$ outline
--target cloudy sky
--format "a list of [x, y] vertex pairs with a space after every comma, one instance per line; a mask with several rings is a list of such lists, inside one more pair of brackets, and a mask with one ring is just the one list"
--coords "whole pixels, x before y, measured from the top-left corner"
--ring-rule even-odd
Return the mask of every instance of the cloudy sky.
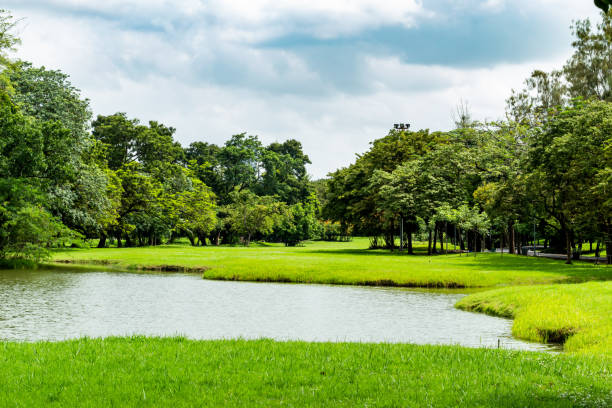
[[597, 20], [597, 10], [589, 0], [169, 0], [3, 0], [3, 7], [22, 19], [19, 30], [23, 42], [16, 56], [36, 64], [64, 71], [90, 101], [94, 114], [109, 114], [120, 111], [144, 121], [157, 120], [177, 128], [177, 137], [184, 145], [199, 140], [221, 144], [232, 134], [243, 132], [259, 135], [265, 143], [293, 138], [300, 140], [313, 163], [308, 170], [316, 178], [347, 164], [368, 148], [368, 141], [384, 136], [395, 122], [410, 122], [413, 128], [443, 130], [452, 127], [452, 114], [459, 100], [466, 100], [477, 119], [496, 119], [502, 117], [506, 98], [512, 88], [519, 88], [533, 68], [549, 69], [560, 66], [571, 53], [569, 24], [575, 19], [590, 17]]

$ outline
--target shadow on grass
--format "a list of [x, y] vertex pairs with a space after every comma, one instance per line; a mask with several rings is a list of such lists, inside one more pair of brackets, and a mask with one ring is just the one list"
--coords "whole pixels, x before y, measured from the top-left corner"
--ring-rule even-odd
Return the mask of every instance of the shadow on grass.
[[[612, 280], [612, 266], [606, 265], [596, 265], [586, 262], [576, 262], [571, 265], [566, 265], [563, 260], [528, 257], [508, 254], [480, 253], [476, 255], [472, 253], [463, 255], [451, 254], [438, 254], [429, 256], [439, 265], [447, 264], [449, 268], [454, 268], [493, 271], [518, 271], [547, 273], [571, 278], [566, 282], [582, 282], [590, 280]], [[318, 249], [305, 252], [320, 255], [341, 255], [375, 257], [405, 257], [406, 261], [412, 259], [429, 257], [425, 252], [417, 252], [413, 255], [400, 251], [357, 249]]]
[[[419, 257], [428, 256], [426, 251], [419, 250], [415, 250], [413, 254], [409, 254], [406, 250], [402, 251], [396, 250], [392, 251], [383, 249], [372, 249], [353, 248], [349, 249], [314, 249], [304, 250], [304, 253], [328, 255], [341, 255], [339, 254], [348, 255], [373, 256], [383, 256], [387, 257], [392, 256], [396, 256]], [[430, 255], [434, 257], [439, 255]]]

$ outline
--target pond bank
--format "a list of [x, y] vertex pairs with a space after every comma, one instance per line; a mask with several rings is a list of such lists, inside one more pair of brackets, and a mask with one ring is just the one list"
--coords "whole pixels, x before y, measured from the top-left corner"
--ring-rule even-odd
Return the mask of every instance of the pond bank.
[[458, 302], [457, 307], [465, 310], [512, 318], [514, 322], [512, 331], [514, 336], [531, 341], [563, 343], [565, 351], [576, 352], [587, 352], [605, 354], [612, 358], [612, 281], [565, 285], [551, 285], [503, 288], [469, 295]]
[[139, 269], [156, 268], [162, 265], [169, 265], [177, 269], [203, 271], [206, 279], [270, 282], [283, 282], [437, 288], [463, 288], [579, 282], [594, 280], [612, 279], [612, 267], [583, 264], [567, 265], [548, 259], [487, 253], [472, 255], [411, 256], [403, 253], [380, 250], [367, 250], [368, 240], [357, 239], [347, 243], [311, 242], [302, 247], [286, 247], [271, 244], [252, 248], [236, 247], [192, 247], [184, 245], [167, 245], [155, 247], [129, 248], [78, 249], [55, 251], [53, 260], [66, 262], [103, 263], [125, 269]]
[[[207, 266], [202, 273], [205, 279], [239, 281], [328, 284], [341, 285], [383, 286], [417, 288], [477, 288], [484, 289], [504, 286], [576, 283], [594, 280], [612, 280], [612, 267], [581, 263], [566, 265], [550, 259], [488, 253], [473, 255], [410, 256], [403, 253], [367, 249], [367, 240], [357, 238], [353, 242], [343, 243], [311, 242], [302, 247], [289, 248], [270, 244], [253, 248], [235, 247], [192, 247], [181, 245], [170, 245], [151, 248], [95, 249], [57, 251], [53, 258], [75, 262], [107, 262], [118, 268], [159, 270], [154, 263], [159, 261], [188, 270], [193, 269], [199, 272], [203, 265]], [[607, 322], [601, 323], [601, 313], [596, 310], [591, 313], [589, 307], [601, 307], [584, 305], [581, 319], [592, 320], [575, 327], [576, 322], [570, 321], [572, 315], [558, 314], [558, 321], [551, 327], [535, 322], [526, 329], [521, 316], [528, 316], [527, 310], [533, 308], [531, 315], [538, 316], [533, 303], [522, 305], [521, 313], [506, 313], [503, 304], [498, 308], [485, 304], [488, 296], [485, 292], [477, 297], [470, 297], [458, 305], [464, 309], [507, 317], [517, 318], [513, 328], [514, 336], [535, 341], [557, 340], [563, 342], [570, 338], [565, 350], [593, 348], [589, 345], [578, 345], [578, 339], [585, 338], [585, 333], [573, 335], [589, 324], [609, 326]], [[505, 304], [517, 304], [521, 287], [507, 289]], [[557, 284], [548, 288], [551, 299], [556, 299]], [[555, 315], [555, 304], [546, 313], [551, 316]], [[606, 345], [602, 350], [608, 352]], [[592, 346], [601, 351], [599, 346]]]

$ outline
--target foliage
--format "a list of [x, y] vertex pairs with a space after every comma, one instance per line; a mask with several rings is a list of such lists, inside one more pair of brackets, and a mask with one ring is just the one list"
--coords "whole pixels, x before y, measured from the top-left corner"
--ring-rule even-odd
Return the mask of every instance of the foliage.
[[564, 234], [567, 241], [568, 261], [570, 261], [572, 243], [578, 234], [587, 235], [600, 233], [605, 235], [605, 242], [612, 240], [610, 224], [611, 212], [601, 211], [602, 207], [609, 198], [605, 188], [596, 188], [601, 175], [609, 171], [610, 165], [605, 153], [612, 128], [612, 104], [600, 101], [576, 102], [573, 106], [563, 110], [551, 120], [534, 141], [528, 160], [528, 185], [533, 191], [533, 196], [538, 198], [546, 212], [557, 220], [559, 228]]
[[58, 121], [72, 133], [72, 149], [79, 150], [86, 148], [89, 137], [87, 133], [91, 116], [88, 99], [81, 99], [79, 90], [71, 85], [68, 74], [55, 70], [48, 70], [43, 67], [37, 68], [28, 62], [19, 61], [12, 65], [8, 72], [9, 79], [14, 90], [12, 98], [15, 103], [20, 106], [22, 113], [42, 121]]
[[177, 225], [177, 229], [186, 233], [193, 246], [195, 243], [194, 237], [197, 237], [201, 243], [205, 243], [206, 236], [213, 230], [217, 223], [217, 218], [215, 208], [215, 198], [209, 187], [197, 179], [192, 179], [193, 188], [177, 193], [176, 198], [176, 209], [179, 219]]
[[316, 199], [313, 195], [309, 201], [292, 205], [286, 208], [275, 228], [273, 234], [274, 237], [289, 246], [295, 246], [304, 241], [319, 237], [321, 233], [317, 215], [318, 210]]
[[48, 259], [50, 254], [47, 248], [62, 242], [66, 239], [70, 239], [73, 235], [65, 226], [53, 218], [44, 208], [36, 206], [24, 206], [15, 211], [10, 211], [0, 206], [0, 219], [4, 220], [0, 226], [0, 259], [13, 259], [11, 258], [30, 260], [37, 262]]
[[14, 51], [16, 46], [20, 43], [20, 39], [13, 33], [18, 23], [10, 13], [9, 11], [0, 8], [0, 67], [5, 67], [11, 63], [8, 56], [8, 52]]
[[249, 191], [242, 191], [236, 190], [230, 194], [232, 204], [228, 206], [229, 220], [232, 229], [241, 236], [241, 239], [245, 246], [249, 246], [252, 237], [256, 234], [266, 235], [272, 232], [275, 226], [279, 221], [281, 216], [285, 211], [285, 204], [270, 196], [264, 196], [260, 197]]

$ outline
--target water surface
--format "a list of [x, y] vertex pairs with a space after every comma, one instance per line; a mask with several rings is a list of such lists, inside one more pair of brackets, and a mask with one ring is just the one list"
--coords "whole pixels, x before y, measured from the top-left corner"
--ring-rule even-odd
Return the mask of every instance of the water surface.
[[0, 339], [21, 341], [60, 340], [85, 336], [96, 337], [132, 335], [168, 336], [182, 335], [192, 339], [255, 338], [265, 337], [280, 340], [389, 342], [402, 342], [422, 344], [458, 344], [471, 347], [497, 347], [498, 339], [504, 349], [543, 350], [550, 346], [520, 341], [511, 337], [511, 320], [457, 310], [453, 306], [464, 294], [415, 291], [393, 288], [208, 281], [195, 275], [177, 274], [145, 274], [114, 272], [38, 271], [0, 271]]

